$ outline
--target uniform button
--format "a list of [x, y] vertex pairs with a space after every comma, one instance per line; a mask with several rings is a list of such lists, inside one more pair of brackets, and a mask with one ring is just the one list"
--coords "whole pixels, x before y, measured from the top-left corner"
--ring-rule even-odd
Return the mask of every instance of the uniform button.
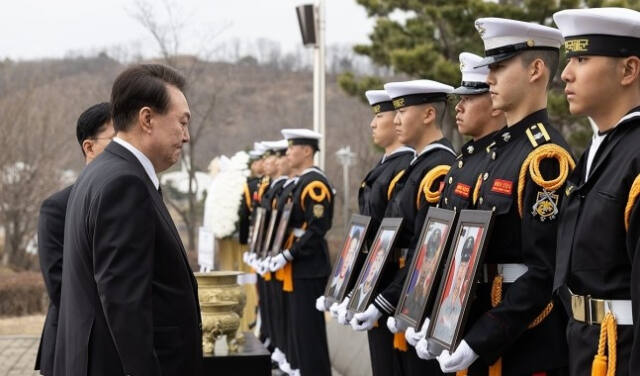
[[495, 211], [496, 210], [496, 206], [493, 206], [492, 209], [492, 211]]
[[481, 206], [483, 203], [483, 197], [481, 197], [478, 199], [478, 202]]
[[451, 178], [450, 176], [448, 181], [450, 185], [451, 183], [452, 185], [453, 180], [452, 176]]
[[483, 175], [483, 180], [487, 181], [486, 180], [488, 179], [489, 175], [488, 171], [487, 173], [486, 171]]
[[462, 168], [463, 166], [463, 161], [459, 161], [458, 164], [458, 168]]
[[453, 209], [455, 210], [453, 211], [457, 211], [457, 207], [455, 205]]
[[448, 204], [448, 199], [446, 196], [444, 200], [445, 205]]
[[496, 156], [496, 152], [492, 152], [491, 157], [492, 160], [495, 160], [497, 155]]

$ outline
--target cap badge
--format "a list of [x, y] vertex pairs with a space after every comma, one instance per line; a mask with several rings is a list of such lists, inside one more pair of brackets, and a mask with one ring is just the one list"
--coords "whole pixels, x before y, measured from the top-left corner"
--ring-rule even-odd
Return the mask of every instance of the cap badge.
[[511, 136], [509, 132], [504, 132], [506, 133], [502, 134], [502, 139], [505, 141], [503, 142], [508, 142], [510, 140]]

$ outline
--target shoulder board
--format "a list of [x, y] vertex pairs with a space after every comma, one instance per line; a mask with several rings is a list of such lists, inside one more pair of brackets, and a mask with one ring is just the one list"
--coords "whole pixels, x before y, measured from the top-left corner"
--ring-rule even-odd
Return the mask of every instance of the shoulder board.
[[314, 180], [308, 184], [303, 188], [302, 193], [300, 198], [303, 211], [305, 208], [305, 201], [308, 195], [313, 201], [320, 203], [326, 199], [331, 200], [331, 194], [329, 189], [327, 185], [323, 182], [319, 180]]
[[635, 204], [640, 193], [640, 174], [636, 176], [636, 177], [631, 186], [626, 205], [624, 213], [625, 229], [628, 231], [631, 212]]
[[416, 208], [419, 208], [420, 199], [420, 195], [424, 194], [426, 201], [431, 204], [437, 203], [439, 201], [441, 192], [439, 188], [435, 191], [432, 191], [431, 188], [433, 184], [437, 179], [442, 178], [449, 172], [451, 166], [445, 165], [438, 165], [427, 172], [423, 178], [420, 184], [417, 195], [416, 200]]
[[[575, 167], [575, 163], [572, 157], [567, 150], [553, 143], [549, 143], [533, 149], [529, 154], [523, 163], [520, 170], [518, 184], [518, 208], [521, 218], [523, 213], [523, 196], [527, 175], [529, 175], [532, 181], [546, 191], [552, 193], [564, 185], [569, 174]], [[559, 166], [559, 175], [555, 178], [549, 180], [545, 180], [540, 171], [540, 163], [546, 159], [557, 159]]]
[[401, 179], [405, 172], [404, 168], [396, 174], [390, 182], [388, 187], [387, 194], [387, 200], [390, 200], [394, 189], [398, 181]]
[[551, 141], [551, 138], [543, 124], [539, 122], [530, 126], [525, 132], [533, 148], [537, 148], [539, 146], [547, 143]]

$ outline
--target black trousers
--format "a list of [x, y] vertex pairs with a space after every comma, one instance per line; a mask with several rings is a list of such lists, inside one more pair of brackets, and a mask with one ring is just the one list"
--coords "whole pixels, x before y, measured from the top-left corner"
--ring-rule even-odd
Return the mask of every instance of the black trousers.
[[[600, 325], [590, 325], [576, 321], [570, 318], [567, 328], [567, 340], [569, 348], [569, 375], [573, 376], [584, 375], [590, 375], [593, 359], [597, 352], [600, 330]], [[617, 349], [616, 376], [625, 376], [630, 375], [629, 368], [633, 338], [633, 326], [629, 325], [617, 325]]]
[[441, 370], [437, 360], [424, 360], [419, 358], [413, 346], [408, 345], [408, 349], [406, 352], [393, 349], [393, 352], [396, 360], [395, 363], [395, 368], [394, 375], [399, 376], [406, 376], [445, 375]]
[[315, 299], [323, 294], [326, 283], [326, 278], [315, 278], [313, 279], [294, 279], [293, 284], [294, 291], [290, 294], [289, 304], [290, 310], [290, 319], [293, 342], [289, 344], [294, 347], [296, 353], [296, 366], [304, 376], [331, 376], [331, 370], [326, 333], [324, 313], [315, 309]]
[[281, 350], [288, 357], [287, 353], [288, 345], [287, 331], [288, 313], [288, 306], [285, 305], [285, 296], [282, 290], [283, 283], [280, 281], [273, 278], [269, 284], [271, 292], [270, 295], [271, 300], [270, 301], [271, 327], [273, 331], [274, 342], [275, 346]]
[[371, 329], [367, 332], [372, 371], [372, 376], [386, 376], [393, 375], [394, 370], [393, 335], [386, 326], [386, 321], [388, 317], [385, 315], [378, 320], [378, 326]]
[[[264, 279], [260, 276], [258, 276], [256, 285], [258, 292], [258, 304], [260, 317], [261, 321], [260, 330], [260, 339], [263, 343], [268, 337], [271, 341], [271, 334], [269, 331], [269, 321], [268, 304], [267, 302], [268, 298], [266, 294], [266, 283]], [[271, 343], [268, 348], [271, 352], [273, 349]]]

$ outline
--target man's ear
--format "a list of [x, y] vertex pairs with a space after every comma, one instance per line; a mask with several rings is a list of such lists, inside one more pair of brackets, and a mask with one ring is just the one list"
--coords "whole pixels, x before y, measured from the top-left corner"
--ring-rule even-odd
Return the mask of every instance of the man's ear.
[[82, 143], [82, 149], [84, 152], [85, 156], [93, 153], [93, 141], [89, 139], [85, 139]]
[[424, 114], [423, 123], [427, 125], [432, 123], [435, 122], [436, 117], [437, 115], [435, 107], [431, 105], [426, 105], [423, 114]]
[[547, 73], [546, 65], [541, 58], [535, 58], [530, 64], [528, 68], [529, 77], [529, 81], [533, 83], [541, 80], [546, 82], [546, 71]]
[[153, 110], [149, 107], [144, 106], [139, 111], [137, 124], [141, 129], [143, 133], [150, 134], [153, 128], [152, 119], [153, 121]]
[[627, 86], [631, 85], [635, 83], [638, 84], [640, 73], [640, 58], [635, 56], [632, 56], [622, 59], [622, 78], [620, 82], [622, 86]]

